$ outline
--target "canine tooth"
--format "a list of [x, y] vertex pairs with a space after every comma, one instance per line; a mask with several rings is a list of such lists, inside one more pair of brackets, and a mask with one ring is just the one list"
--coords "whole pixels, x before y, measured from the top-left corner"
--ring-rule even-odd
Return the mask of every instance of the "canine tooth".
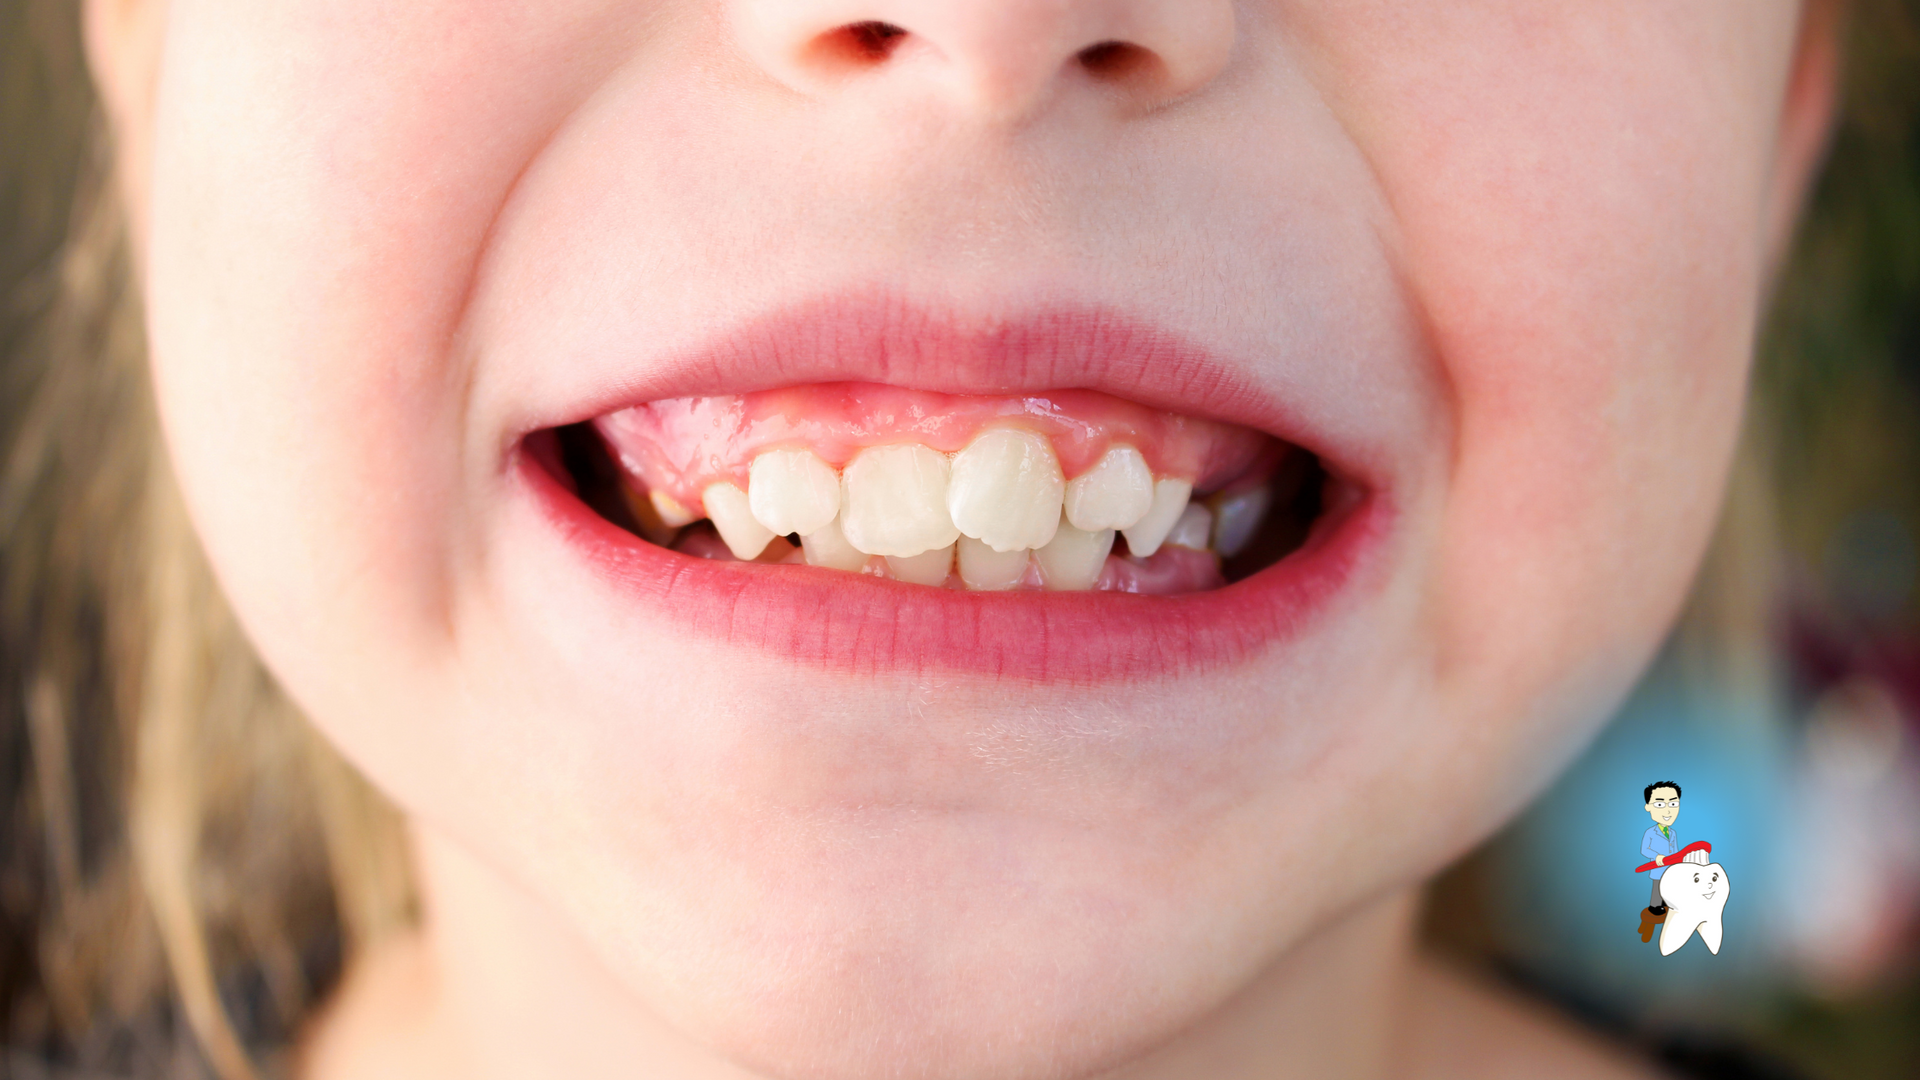
[[1180, 519], [1191, 495], [1192, 485], [1189, 481], [1177, 479], [1163, 479], [1153, 485], [1151, 508], [1137, 523], [1124, 531], [1131, 553], [1145, 558], [1155, 553]]
[[843, 534], [854, 547], [869, 554], [899, 557], [911, 556], [953, 544], [959, 535], [945, 506], [950, 471], [947, 457], [923, 445], [909, 443], [870, 447], [860, 452], [843, 470], [840, 521]]
[[1033, 558], [1039, 566], [1047, 588], [1056, 591], [1081, 591], [1090, 589], [1099, 577], [1112, 546], [1115, 534], [1113, 530], [1086, 531], [1074, 527], [1070, 522], [1062, 521], [1051, 543], [1033, 552]]
[[707, 516], [731, 552], [741, 561], [755, 559], [776, 535], [753, 517], [746, 493], [731, 483], [721, 482], [710, 485], [703, 490], [702, 497]]
[[680, 528], [699, 520], [701, 515], [687, 507], [672, 496], [662, 491], [655, 490], [648, 493], [649, 501], [663, 524], [669, 528]]
[[810, 533], [802, 534], [801, 539], [806, 561], [810, 565], [850, 572], [860, 571], [866, 564], [869, 556], [855, 548], [846, 540], [837, 519]]
[[812, 452], [804, 449], [777, 449], [762, 453], [755, 458], [749, 469], [749, 504], [755, 518], [777, 535], [796, 533], [804, 536], [818, 530], [834, 519], [839, 510], [839, 477], [830, 465]]
[[1036, 433], [1012, 427], [986, 430], [953, 457], [946, 502], [951, 519], [961, 535], [977, 539], [1000, 553], [1039, 547], [1051, 540], [1060, 517], [1065, 481], [1050, 441]]
[[1711, 953], [1718, 954], [1723, 934], [1723, 913], [1730, 890], [1730, 884], [1723, 866], [1717, 863], [1698, 864], [1683, 862], [1669, 865], [1660, 880], [1660, 897], [1669, 910], [1662, 928], [1659, 946], [1662, 955], [1669, 955], [1683, 947], [1697, 930]]
[[1213, 504], [1214, 522], [1213, 549], [1224, 557], [1231, 557], [1240, 553], [1252, 539], [1263, 520], [1270, 501], [1269, 492], [1264, 487], [1233, 496], [1215, 499]]
[[952, 544], [942, 548], [927, 551], [918, 555], [903, 557], [895, 556], [886, 558], [887, 565], [894, 578], [901, 581], [928, 586], [938, 586], [944, 584], [951, 571], [954, 558], [954, 548]]
[[1176, 546], [1199, 550], [1208, 549], [1213, 525], [1213, 515], [1204, 505], [1189, 504], [1164, 540], [1165, 545]]
[[1093, 467], [1067, 484], [1064, 505], [1067, 520], [1075, 527], [1087, 532], [1129, 528], [1140, 522], [1153, 506], [1154, 481], [1144, 457], [1133, 446], [1117, 445], [1110, 448]]
[[1013, 588], [1020, 583], [1028, 568], [1029, 554], [1024, 548], [1000, 553], [983, 541], [963, 535], [958, 541], [958, 571], [963, 581], [969, 589], [977, 591], [999, 591]]

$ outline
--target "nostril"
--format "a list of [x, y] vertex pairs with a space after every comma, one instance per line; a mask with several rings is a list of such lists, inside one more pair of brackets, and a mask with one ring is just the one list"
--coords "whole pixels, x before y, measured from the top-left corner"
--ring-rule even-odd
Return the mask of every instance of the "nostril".
[[896, 25], [879, 21], [863, 21], [842, 26], [823, 34], [815, 40], [813, 51], [817, 58], [849, 65], [867, 66], [886, 60], [907, 35], [908, 31]]
[[1121, 81], [1143, 71], [1154, 64], [1155, 58], [1149, 50], [1123, 41], [1111, 40], [1097, 43], [1080, 50], [1076, 58], [1084, 70], [1099, 80]]

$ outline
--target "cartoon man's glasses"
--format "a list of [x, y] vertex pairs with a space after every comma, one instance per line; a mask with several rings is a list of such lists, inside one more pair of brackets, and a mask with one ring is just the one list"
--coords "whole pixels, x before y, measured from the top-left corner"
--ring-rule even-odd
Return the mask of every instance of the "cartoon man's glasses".
[[1656, 808], [1677, 808], [1680, 802], [1677, 800], [1654, 800], [1650, 805]]

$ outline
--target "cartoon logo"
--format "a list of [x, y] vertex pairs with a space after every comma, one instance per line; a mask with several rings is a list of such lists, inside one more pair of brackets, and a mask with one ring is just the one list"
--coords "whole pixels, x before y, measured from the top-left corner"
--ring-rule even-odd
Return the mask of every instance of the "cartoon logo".
[[1639, 933], [1643, 943], [1652, 941], [1654, 927], [1659, 926], [1661, 955], [1670, 955], [1690, 941], [1696, 930], [1712, 954], [1718, 953], [1722, 937], [1722, 915], [1730, 889], [1728, 874], [1722, 864], [1708, 861], [1713, 846], [1704, 840], [1684, 844], [1676, 826], [1682, 789], [1676, 781], [1657, 781], [1642, 790], [1646, 809], [1654, 824], [1642, 834], [1641, 854], [1652, 860], [1636, 867], [1636, 872], [1651, 872], [1650, 904], [1641, 914]]

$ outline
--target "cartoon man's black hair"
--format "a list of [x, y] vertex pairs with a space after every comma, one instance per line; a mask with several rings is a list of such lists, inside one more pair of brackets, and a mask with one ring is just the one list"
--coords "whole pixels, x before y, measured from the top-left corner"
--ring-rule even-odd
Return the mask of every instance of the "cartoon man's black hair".
[[1643, 793], [1643, 803], [1650, 803], [1652, 799], [1652, 793], [1659, 788], [1670, 788], [1674, 790], [1676, 799], [1682, 796], [1681, 786], [1677, 783], [1670, 781], [1661, 781], [1647, 785]]

